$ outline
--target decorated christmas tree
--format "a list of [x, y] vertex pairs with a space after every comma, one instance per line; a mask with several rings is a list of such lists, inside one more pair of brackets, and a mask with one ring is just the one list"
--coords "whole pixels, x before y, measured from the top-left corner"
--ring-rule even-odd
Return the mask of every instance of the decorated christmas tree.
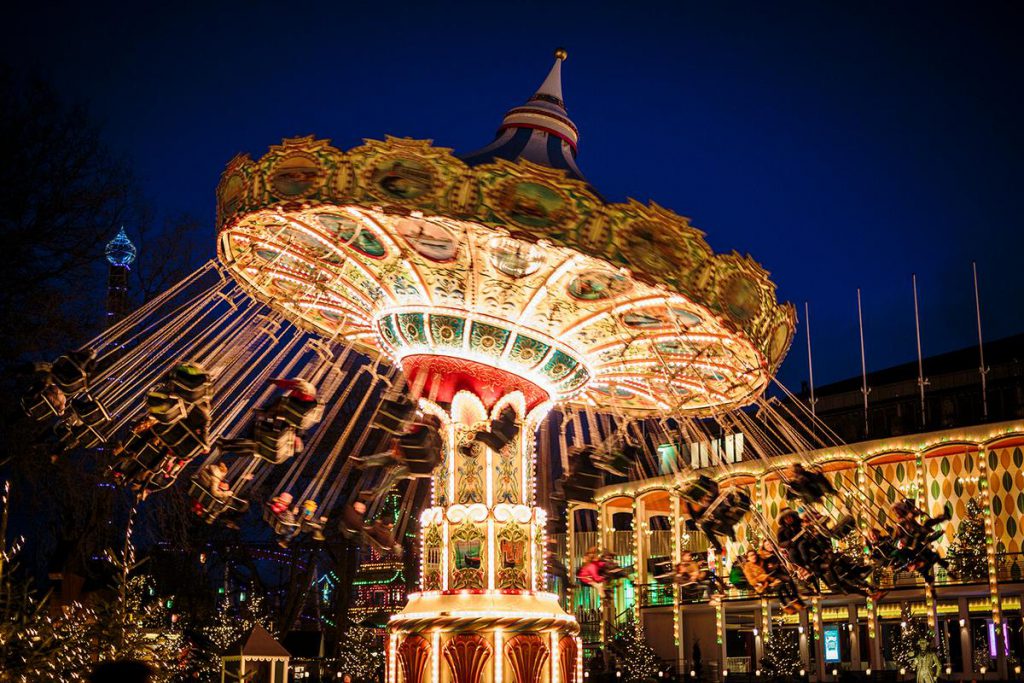
[[763, 656], [759, 665], [763, 676], [769, 679], [779, 679], [794, 676], [798, 673], [801, 664], [799, 650], [798, 641], [789, 633], [777, 628], [765, 636]]
[[948, 550], [947, 555], [951, 571], [961, 578], [967, 580], [978, 580], [987, 577], [987, 560], [984, 510], [977, 499], [971, 497], [966, 504], [966, 515], [960, 522]]
[[338, 673], [350, 675], [355, 683], [367, 683], [381, 679], [383, 675], [384, 660], [382, 642], [382, 637], [372, 629], [357, 625], [350, 627], [340, 641], [338, 647], [338, 654], [332, 663], [332, 668]]
[[912, 672], [916, 667], [916, 661], [923, 648], [929, 651], [935, 651], [935, 632], [928, 625], [924, 619], [911, 616], [911, 612], [908, 606], [904, 606], [901, 612], [901, 627], [898, 635], [892, 647], [892, 659], [902, 668]]
[[628, 683], [644, 681], [656, 677], [660, 667], [660, 660], [655, 652], [646, 641], [642, 627], [638, 622], [631, 620], [620, 629], [613, 639], [614, 649], [617, 655], [619, 669], [622, 673], [622, 679]]

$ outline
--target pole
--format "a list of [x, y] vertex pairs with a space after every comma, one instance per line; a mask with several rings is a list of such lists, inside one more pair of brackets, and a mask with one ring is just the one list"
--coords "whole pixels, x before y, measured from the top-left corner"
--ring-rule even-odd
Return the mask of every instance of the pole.
[[976, 308], [976, 317], [978, 337], [980, 365], [979, 370], [981, 381], [982, 395], [983, 417], [988, 419], [987, 392], [987, 375], [989, 371], [985, 364], [984, 356], [980, 304], [979, 288], [976, 262], [972, 260], [972, 268], [974, 289], [974, 293]]
[[923, 374], [923, 363], [920, 326], [918, 296], [916, 278], [916, 274], [912, 274], [915, 324], [918, 364], [919, 373], [918, 380], [921, 408], [921, 425], [926, 426], [926, 413], [925, 388], [927, 381]]
[[862, 390], [863, 398], [865, 435], [869, 435], [868, 399], [868, 395], [870, 390], [867, 384], [865, 347], [862, 311], [861, 292], [860, 288], [857, 288], [857, 303], [860, 341], [860, 348], [862, 371]]
[[816, 417], [816, 410], [815, 408], [816, 402], [814, 390], [813, 366], [810, 327], [809, 312], [808, 302], [805, 301], [804, 307], [805, 311], [805, 324], [807, 343], [808, 366], [809, 374], [810, 407], [812, 413], [812, 417]]

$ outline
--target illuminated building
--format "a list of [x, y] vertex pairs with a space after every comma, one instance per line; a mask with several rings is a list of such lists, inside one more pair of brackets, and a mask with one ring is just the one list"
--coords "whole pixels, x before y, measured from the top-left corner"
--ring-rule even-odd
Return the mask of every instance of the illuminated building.
[[[719, 677], [725, 669], [736, 675], [756, 673], [768, 630], [781, 629], [799, 641], [807, 670], [829, 681], [833, 664], [825, 661], [823, 636], [826, 630], [838, 633], [840, 670], [896, 669], [885, 656], [901, 627], [903, 608], [934, 625], [948, 654], [942, 660], [955, 677], [970, 680], [979, 674], [974, 656], [982, 644], [993, 649], [989, 671], [1010, 671], [1024, 650], [1021, 592], [1024, 588], [1024, 484], [1024, 422], [1019, 420], [862, 442], [804, 454], [804, 460], [821, 464], [838, 489], [857, 490], [866, 503], [884, 511], [899, 497], [917, 498], [919, 506], [937, 515], [945, 506], [952, 515], [938, 546], [944, 553], [964, 518], [971, 498], [980, 502], [986, 537], [978, 575], [956, 577], [938, 568], [935, 592], [926, 591], [923, 580], [912, 572], [882, 574], [879, 584], [889, 591], [877, 604], [857, 595], [823, 594], [817, 610], [785, 615], [775, 599], [763, 599], [749, 591], [732, 589], [717, 609], [704, 593], [685, 595], [674, 586], [655, 583], [649, 559], [672, 557], [675, 546], [699, 554], [707, 551], [707, 541], [699, 531], [686, 531], [677, 512], [679, 475], [669, 475], [607, 487], [598, 492], [595, 506], [574, 505], [574, 516], [586, 509], [597, 510], [599, 532], [577, 532], [569, 538], [577, 564], [587, 546], [599, 544], [613, 549], [623, 563], [636, 563], [638, 574], [631, 586], [620, 594], [620, 609], [638, 609], [650, 641], [661, 657], [687, 671], [694, 641], [701, 642], [705, 664]], [[723, 486], [745, 488], [765, 517], [771, 519], [792, 502], [785, 498], [779, 471], [799, 458], [790, 455], [767, 462], [758, 459], [715, 465], [695, 472], [713, 476]], [[760, 542], [762, 531], [748, 519], [737, 529], [737, 541], [727, 544], [727, 563]], [[598, 627], [584, 623], [585, 639], [595, 640]], [[995, 639], [1005, 626], [1004, 645], [999, 648]], [[586, 607], [586, 593], [577, 598], [577, 607]], [[882, 486], [867, 486], [867, 479], [884, 482]]]
[[[406, 559], [393, 552], [383, 551], [369, 543], [359, 548], [358, 569], [353, 582], [354, 588], [349, 614], [352, 622], [378, 630], [383, 639], [389, 617], [401, 611], [407, 601]], [[399, 509], [398, 495], [391, 494], [383, 507], [382, 514], [392, 516], [392, 523], [396, 522]]]

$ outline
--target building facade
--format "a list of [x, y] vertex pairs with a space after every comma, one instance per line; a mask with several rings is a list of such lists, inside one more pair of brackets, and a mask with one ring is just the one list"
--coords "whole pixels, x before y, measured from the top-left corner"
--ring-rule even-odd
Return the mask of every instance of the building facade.
[[636, 574], [616, 587], [610, 626], [600, 618], [600, 599], [593, 589], [579, 587], [565, 598], [583, 625], [585, 639], [592, 650], [608, 639], [607, 630], [633, 616], [643, 623], [648, 640], [662, 658], [685, 674], [693, 667], [694, 645], [700, 649], [705, 676], [758, 676], [766, 638], [771, 634], [796, 640], [805, 674], [819, 681], [835, 680], [846, 671], [892, 671], [899, 676], [894, 650], [908, 619], [922, 619], [935, 628], [947, 677], [970, 680], [986, 675], [1012, 676], [1024, 657], [1021, 606], [1024, 579], [1024, 421], [1018, 420], [858, 443], [802, 454], [799, 460], [819, 463], [840, 492], [839, 500], [825, 500], [826, 510], [853, 512], [863, 527], [869, 522], [859, 510], [870, 508], [883, 522], [893, 501], [903, 497], [917, 498], [919, 506], [935, 515], [945, 509], [952, 516], [938, 545], [944, 554], [964, 521], [982, 521], [987, 541], [978, 571], [956, 578], [939, 569], [933, 591], [914, 573], [875, 577], [889, 592], [876, 603], [862, 596], [822, 594], [805, 613], [783, 614], [777, 601], [734, 589], [716, 606], [705, 595], [683, 595], [677, 587], [654, 582], [651, 560], [677, 559], [684, 550], [707, 553], [707, 541], [699, 531], [688, 531], [680, 512], [679, 486], [701, 473], [714, 477], [722, 488], [743, 487], [754, 502], [754, 511], [748, 514], [722, 556], [709, 559], [725, 575], [733, 559], [774, 531], [774, 518], [787, 505], [780, 472], [798, 460], [796, 456], [744, 461], [606, 487], [598, 491], [594, 505], [572, 505], [568, 530], [560, 545], [572, 567], [578, 567], [588, 547], [597, 546], [613, 551], [621, 565], [635, 565]]

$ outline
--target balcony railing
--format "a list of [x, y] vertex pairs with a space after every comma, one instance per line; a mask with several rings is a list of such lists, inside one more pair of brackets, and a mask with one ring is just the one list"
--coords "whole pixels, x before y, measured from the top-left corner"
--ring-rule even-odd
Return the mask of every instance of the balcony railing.
[[[674, 592], [679, 588], [672, 584], [647, 583], [635, 586], [636, 595], [641, 607], [654, 607], [672, 605], [674, 600]], [[1024, 553], [1001, 553], [996, 556], [996, 571], [997, 581], [1006, 583], [1024, 582]], [[905, 588], [924, 587], [924, 579], [915, 572], [879, 572], [877, 578], [879, 587], [886, 590]], [[954, 577], [940, 568], [936, 573], [936, 587], [987, 583], [987, 558], [982, 556], [980, 562], [982, 570], [979, 575], [959, 576]], [[705, 588], [683, 590], [679, 597], [682, 604], [708, 602], [711, 596]], [[732, 586], [723, 597], [727, 600], [744, 600], [758, 597], [757, 593], [751, 590], [741, 590]], [[826, 590], [822, 593], [828, 595], [833, 593]]]

